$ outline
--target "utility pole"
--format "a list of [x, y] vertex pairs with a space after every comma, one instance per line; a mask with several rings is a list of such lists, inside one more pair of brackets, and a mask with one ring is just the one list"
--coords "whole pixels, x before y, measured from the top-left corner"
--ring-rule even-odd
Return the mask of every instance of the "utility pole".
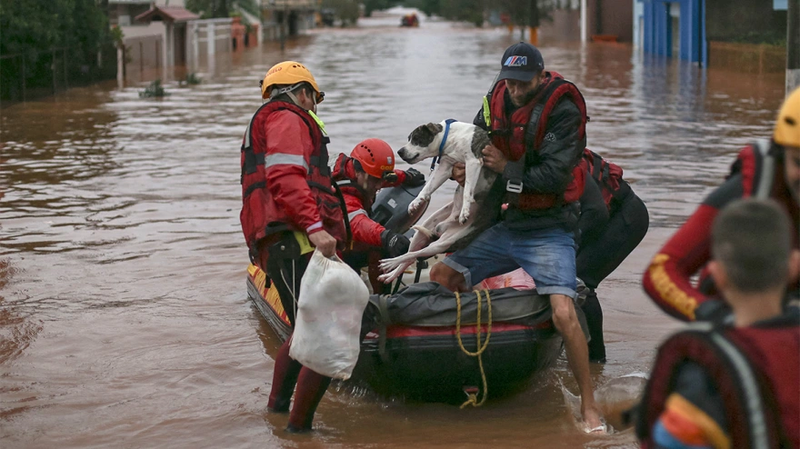
[[787, 11], [787, 39], [786, 86], [787, 94], [800, 86], [800, 0], [788, 0]]
[[580, 38], [581, 42], [586, 42], [588, 39], [588, 14], [587, 10], [588, 6], [587, 4], [587, 0], [580, 0]]
[[538, 46], [538, 28], [540, 24], [538, 4], [538, 0], [530, 0], [529, 30], [530, 43], [535, 46]]
[[288, 19], [287, 0], [283, 0], [283, 11], [281, 19], [281, 34], [280, 38], [281, 46], [281, 52], [284, 53], [285, 49], [286, 36], [288, 31]]

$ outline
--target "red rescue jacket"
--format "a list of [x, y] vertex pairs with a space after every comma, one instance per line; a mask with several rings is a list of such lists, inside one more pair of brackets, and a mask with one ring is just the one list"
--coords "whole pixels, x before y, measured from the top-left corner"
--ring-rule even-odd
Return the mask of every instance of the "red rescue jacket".
[[345, 220], [344, 205], [331, 183], [327, 146], [329, 140], [311, 115], [305, 110], [291, 103], [280, 101], [270, 101], [261, 106], [251, 120], [245, 133], [241, 150], [241, 178], [243, 202], [240, 219], [246, 242], [252, 253], [262, 239], [281, 231], [300, 231], [309, 234], [325, 230], [338, 240], [341, 247], [345, 247], [349, 232]]
[[797, 308], [789, 308], [789, 312], [779, 318], [743, 328], [715, 328], [709, 323], [697, 323], [669, 338], [660, 348], [642, 400], [637, 418], [636, 431], [644, 448], [653, 447], [652, 428], [665, 408], [665, 403], [671, 392], [681, 366], [689, 360], [703, 366], [719, 393], [725, 412], [726, 423], [732, 448], [757, 448], [800, 447], [800, 335], [799, 314]]
[[[576, 86], [555, 72], [548, 72], [548, 76], [536, 97], [524, 106], [514, 111], [510, 118], [506, 117], [505, 93], [507, 89], [505, 81], [498, 82], [491, 93], [491, 118], [490, 133], [493, 145], [499, 149], [511, 161], [519, 161], [530, 150], [537, 154], [545, 138], [548, 120], [551, 112], [561, 98], [568, 96], [575, 103], [579, 110], [582, 118], [579, 130], [579, 137], [585, 146], [586, 135], [585, 130], [587, 121], [586, 106], [582, 95]], [[523, 209], [547, 209], [563, 203], [578, 201], [583, 192], [585, 177], [585, 170], [577, 165], [577, 159], [572, 170], [572, 178], [562, 195], [526, 192], [520, 193], [518, 199], [518, 208]], [[532, 159], [536, 159], [535, 154]]]
[[[751, 145], [743, 149], [734, 163], [727, 181], [708, 196], [694, 213], [653, 258], [643, 277], [643, 286], [646, 292], [660, 308], [671, 315], [684, 320], [695, 320], [695, 310], [717, 292], [704, 268], [711, 257], [711, 226], [719, 211], [731, 201], [752, 196], [772, 198], [785, 209], [795, 228], [800, 228], [800, 207], [785, 182], [785, 170], [782, 152], [779, 147], [765, 142]], [[800, 238], [796, 233], [793, 237], [793, 248], [800, 248]], [[690, 279], [701, 271], [700, 281], [696, 286]], [[800, 287], [796, 284], [790, 287], [796, 292]]]
[[[340, 153], [334, 165], [332, 177], [338, 186], [343, 196], [346, 206], [353, 239], [353, 249], [358, 250], [367, 248], [359, 248], [362, 244], [373, 247], [381, 247], [381, 234], [386, 228], [369, 217], [374, 198], [367, 197], [364, 192], [356, 183], [356, 174], [352, 158]], [[381, 187], [390, 187], [402, 184], [405, 180], [406, 173], [401, 170], [394, 170], [398, 180], [390, 183], [386, 182]]]

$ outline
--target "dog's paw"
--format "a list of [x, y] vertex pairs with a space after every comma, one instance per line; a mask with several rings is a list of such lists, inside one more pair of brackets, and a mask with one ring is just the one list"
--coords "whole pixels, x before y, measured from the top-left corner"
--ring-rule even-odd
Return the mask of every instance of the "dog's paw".
[[415, 213], [425, 202], [425, 199], [421, 198], [422, 197], [417, 197], [409, 204], [408, 211], [411, 214]]
[[462, 224], [464, 224], [468, 221], [470, 214], [468, 209], [464, 210], [462, 210], [459, 216], [459, 222]]

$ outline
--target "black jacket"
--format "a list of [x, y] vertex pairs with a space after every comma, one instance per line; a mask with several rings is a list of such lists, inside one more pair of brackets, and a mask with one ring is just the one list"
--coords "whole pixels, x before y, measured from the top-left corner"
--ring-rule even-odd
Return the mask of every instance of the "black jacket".
[[[509, 179], [522, 179], [523, 192], [563, 194], [571, 180], [572, 170], [580, 159], [586, 142], [578, 137], [582, 118], [580, 111], [575, 103], [568, 98], [562, 98], [553, 109], [548, 118], [544, 138], [538, 152], [531, 147], [526, 148], [525, 157], [516, 162], [509, 161], [502, 175], [502, 181], [505, 185]], [[574, 231], [577, 223], [581, 207], [576, 203], [560, 205], [547, 209], [522, 210], [510, 205], [504, 216], [507, 226], [512, 229], [529, 230], [558, 226]], [[480, 109], [472, 123], [490, 132], [483, 118], [483, 109]], [[505, 100], [507, 118], [515, 110], [507, 93]], [[491, 105], [491, 97], [487, 98]]]

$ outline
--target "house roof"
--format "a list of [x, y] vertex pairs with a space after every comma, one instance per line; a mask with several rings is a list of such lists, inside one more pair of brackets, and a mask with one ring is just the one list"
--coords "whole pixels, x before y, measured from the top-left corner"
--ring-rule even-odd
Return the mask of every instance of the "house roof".
[[135, 17], [135, 21], [145, 21], [160, 20], [175, 23], [179, 23], [201, 18], [199, 16], [184, 8], [180, 7], [163, 7], [153, 6], [151, 9]]

